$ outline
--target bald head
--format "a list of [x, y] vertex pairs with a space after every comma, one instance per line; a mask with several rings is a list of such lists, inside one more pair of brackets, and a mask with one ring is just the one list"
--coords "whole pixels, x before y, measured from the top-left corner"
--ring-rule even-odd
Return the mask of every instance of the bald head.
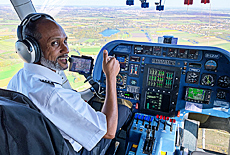
[[41, 21], [48, 19], [46, 20], [50, 20], [54, 21], [52, 19], [46, 16], [43, 16], [37, 20], [34, 20], [36, 21], [30, 20], [30, 21], [26, 26], [24, 32], [24, 34], [21, 34], [25, 37], [24, 38], [28, 37], [28, 36], [33, 38], [37, 41], [41, 39], [41, 37], [42, 37], [40, 33], [37, 29], [40, 22], [43, 22]]

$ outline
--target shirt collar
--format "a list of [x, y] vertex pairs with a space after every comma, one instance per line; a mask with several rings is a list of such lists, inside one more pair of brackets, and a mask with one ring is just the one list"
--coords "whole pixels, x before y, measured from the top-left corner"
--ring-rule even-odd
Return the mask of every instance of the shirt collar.
[[29, 72], [33, 74], [35, 74], [39, 75], [43, 77], [47, 80], [49, 80], [53, 82], [58, 82], [56, 83], [62, 84], [62, 77], [58, 74], [48, 68], [41, 65], [29, 63], [24, 63], [24, 69]]

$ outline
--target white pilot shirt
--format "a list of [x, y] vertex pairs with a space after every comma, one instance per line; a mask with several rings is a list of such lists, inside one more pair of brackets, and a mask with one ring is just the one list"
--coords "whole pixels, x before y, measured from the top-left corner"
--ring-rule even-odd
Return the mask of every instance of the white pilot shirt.
[[[105, 135], [107, 131], [107, 126], [106, 117], [102, 112], [97, 112], [87, 103], [82, 99], [80, 93], [70, 89], [66, 89], [62, 87], [62, 77], [58, 74], [43, 66], [29, 63], [25, 63], [23, 68], [19, 70], [17, 74], [13, 76], [7, 87], [8, 89], [22, 93], [31, 99], [34, 104], [40, 109], [40, 111], [56, 125], [65, 139], [69, 140], [73, 147], [75, 151], [78, 151], [83, 147], [90, 151], [101, 139]], [[53, 83], [42, 82], [42, 80], [47, 80]]]

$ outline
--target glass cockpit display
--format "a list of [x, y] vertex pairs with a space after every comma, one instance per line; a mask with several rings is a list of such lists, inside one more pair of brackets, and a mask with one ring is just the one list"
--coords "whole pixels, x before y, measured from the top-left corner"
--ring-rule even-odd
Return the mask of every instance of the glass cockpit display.
[[154, 92], [148, 91], [146, 95], [146, 100], [145, 109], [150, 110], [156, 110], [164, 112], [168, 112], [169, 110], [170, 96], [165, 94]]
[[174, 72], [160, 69], [153, 68], [149, 68], [148, 76], [148, 80], [147, 85], [153, 87], [161, 88], [172, 89], [173, 82], [174, 76]]
[[186, 91], [185, 100], [199, 103], [204, 103], [208, 104], [211, 97], [211, 90], [207, 89], [196, 88], [188, 87], [187, 86]]
[[127, 55], [123, 55], [117, 54], [115, 56], [118, 61], [119, 61], [120, 65], [120, 67], [121, 71], [125, 71], [128, 70], [128, 62], [129, 60]]

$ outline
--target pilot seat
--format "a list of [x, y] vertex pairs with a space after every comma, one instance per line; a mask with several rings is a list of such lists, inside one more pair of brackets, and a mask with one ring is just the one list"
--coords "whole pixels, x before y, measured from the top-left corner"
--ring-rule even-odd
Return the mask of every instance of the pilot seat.
[[29, 98], [24, 95], [20, 93], [4, 89], [0, 89], [0, 147], [0, 154], [22, 155], [29, 154], [37, 155], [38, 154], [60, 155], [74, 154], [73, 148], [71, 146], [68, 141], [64, 139], [55, 125], [46, 118], [32, 102]]

